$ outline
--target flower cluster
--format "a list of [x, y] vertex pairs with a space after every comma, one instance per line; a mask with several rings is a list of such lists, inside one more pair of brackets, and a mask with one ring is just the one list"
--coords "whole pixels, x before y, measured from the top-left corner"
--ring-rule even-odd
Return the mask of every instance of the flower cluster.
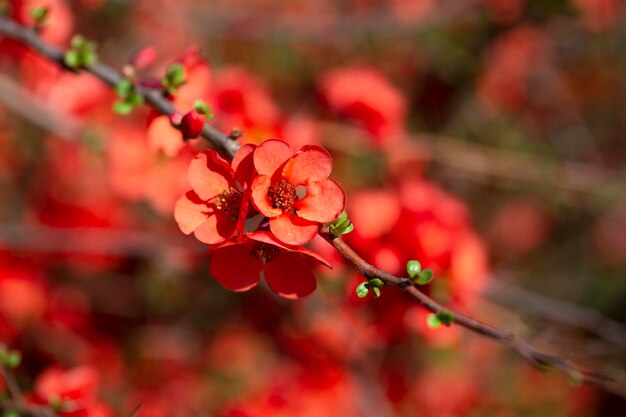
[[249, 144], [242, 146], [230, 163], [211, 150], [200, 152], [190, 164], [188, 176], [192, 189], [178, 200], [175, 207], [175, 218], [181, 230], [187, 234], [193, 233], [197, 239], [211, 247], [210, 272], [219, 283], [232, 291], [245, 291], [257, 285], [262, 271], [270, 288], [277, 294], [287, 298], [301, 298], [313, 292], [317, 284], [311, 269], [311, 262], [329, 265], [322, 257], [303, 247], [317, 235], [320, 224], [335, 220], [344, 211], [345, 195], [340, 185], [328, 178], [332, 169], [332, 157], [323, 147], [309, 144], [295, 153], [285, 141], [270, 138], [257, 146]]

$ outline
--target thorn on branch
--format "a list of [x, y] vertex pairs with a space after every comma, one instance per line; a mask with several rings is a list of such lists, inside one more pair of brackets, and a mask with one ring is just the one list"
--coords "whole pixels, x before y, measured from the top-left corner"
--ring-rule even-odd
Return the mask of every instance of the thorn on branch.
[[241, 129], [237, 128], [233, 128], [230, 132], [228, 136], [229, 139], [235, 141], [240, 138], [244, 136], [244, 131]]

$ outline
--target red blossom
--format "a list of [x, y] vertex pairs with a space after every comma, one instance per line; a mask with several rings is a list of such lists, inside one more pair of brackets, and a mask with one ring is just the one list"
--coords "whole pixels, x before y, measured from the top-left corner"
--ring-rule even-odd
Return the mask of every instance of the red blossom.
[[262, 271], [271, 290], [280, 296], [291, 299], [297, 299], [305, 297], [314, 291], [316, 287], [316, 280], [311, 268], [311, 261], [315, 261], [330, 267], [329, 263], [317, 254], [302, 247], [283, 244], [267, 231], [249, 232], [241, 243], [230, 241], [213, 250], [209, 266], [212, 276], [224, 287], [233, 291], [246, 291], [258, 285]]
[[329, 153], [322, 147], [315, 145], [304, 146], [300, 151], [294, 153], [289, 145], [283, 141], [274, 139], [263, 142], [254, 153], [254, 165], [259, 175], [255, 179], [252, 184], [251, 202], [260, 213], [269, 218], [270, 231], [281, 241], [290, 245], [302, 245], [313, 239], [317, 233], [319, 224], [332, 221], [340, 215], [345, 205], [345, 194], [340, 185], [328, 178], [332, 168], [332, 159]]
[[192, 189], [179, 199], [175, 206], [175, 218], [181, 230], [186, 234], [192, 233], [201, 241], [208, 244], [215, 244], [220, 243], [232, 237], [238, 231], [242, 234], [243, 226], [248, 210], [248, 185], [252, 171], [252, 153], [254, 149], [254, 145], [243, 145], [235, 156], [231, 165], [223, 159], [213, 150], [204, 151], [196, 156], [189, 167], [188, 176]]
[[361, 126], [373, 136], [379, 144], [399, 139], [404, 133], [404, 127], [407, 110], [406, 100], [398, 89], [393, 86], [386, 78], [375, 69], [360, 67], [346, 67], [327, 72], [322, 78], [320, 84], [320, 91], [329, 108], [340, 116]]

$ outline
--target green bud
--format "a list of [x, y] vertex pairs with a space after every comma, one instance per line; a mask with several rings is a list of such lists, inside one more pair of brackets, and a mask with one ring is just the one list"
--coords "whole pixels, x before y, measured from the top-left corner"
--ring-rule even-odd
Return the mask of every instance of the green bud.
[[430, 329], [435, 329], [441, 326], [442, 323], [440, 321], [435, 314], [429, 314], [427, 317], [426, 321], [427, 325]]
[[376, 298], [380, 297], [381, 293], [379, 288], [375, 286], [375, 287], [372, 288], [374, 295]]
[[382, 280], [378, 278], [376, 278], [369, 280], [369, 282], [370, 286], [377, 287], [381, 287], [385, 285], [385, 284]]
[[35, 21], [36, 26], [39, 27], [43, 24], [50, 10], [46, 7], [34, 7], [36, 8], [32, 8], [30, 12], [31, 16]]
[[177, 88], [181, 86], [185, 83], [186, 72], [184, 66], [180, 63], [176, 62], [169, 65], [166, 71], [166, 74], [162, 81], [163, 86], [171, 93], [175, 93]]
[[20, 365], [22, 358], [21, 353], [18, 351], [11, 351], [5, 356], [4, 360], [4, 364], [6, 368], [12, 369], [16, 368]]
[[71, 41], [71, 48], [64, 54], [64, 61], [67, 66], [71, 68], [76, 69], [89, 66], [97, 61], [96, 44], [86, 40], [82, 35], [74, 35]]
[[134, 108], [133, 104], [130, 103], [126, 101], [118, 101], [113, 104], [113, 111], [118, 114], [122, 115], [126, 115], [130, 114], [133, 110]]
[[433, 278], [433, 274], [432, 270], [428, 269], [425, 269], [419, 273], [416, 280], [413, 281], [417, 283], [417, 284], [422, 285], [428, 284]]
[[440, 323], [446, 326], [450, 326], [453, 323], [454, 319], [454, 313], [450, 311], [442, 311], [438, 313], [437, 312], [436, 317]]
[[132, 81], [128, 78], [123, 78], [116, 84], [115, 89], [119, 96], [123, 98], [127, 98], [129, 94], [133, 89], [133, 85]]
[[79, 55], [76, 51], [72, 50], [70, 50], [65, 53], [64, 58], [64, 62], [66, 66], [73, 69], [77, 69], [80, 65], [80, 60]]
[[344, 211], [338, 218], [333, 221], [326, 224], [329, 228], [330, 231], [333, 235], [338, 237], [344, 234], [348, 234], [354, 230], [354, 226], [348, 218], [347, 213]]
[[202, 100], [196, 100], [193, 106], [196, 111], [200, 114], [202, 114], [206, 116], [208, 121], [209, 120], [213, 118], [213, 116], [210, 107]]
[[407, 262], [406, 267], [407, 274], [408, 274], [410, 278], [413, 278], [420, 272], [421, 268], [421, 264], [419, 261], [415, 260], [411, 260]]
[[359, 298], [363, 298], [367, 296], [369, 292], [369, 287], [368, 282], [364, 282], [360, 284], [359, 284], [356, 289], [356, 293]]

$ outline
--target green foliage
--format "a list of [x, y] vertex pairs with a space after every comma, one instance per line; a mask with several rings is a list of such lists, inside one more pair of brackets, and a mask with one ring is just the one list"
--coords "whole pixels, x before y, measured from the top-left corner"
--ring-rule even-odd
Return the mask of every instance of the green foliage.
[[71, 48], [67, 50], [64, 56], [64, 62], [67, 67], [74, 69], [85, 68], [91, 65], [97, 61], [96, 43], [89, 41], [80, 35], [74, 35], [71, 41]]
[[454, 313], [450, 311], [442, 311], [435, 314], [429, 314], [427, 317], [427, 326], [432, 329], [436, 329], [442, 325], [449, 326], [453, 323], [454, 319]]
[[415, 260], [410, 260], [412, 261], [408, 261], [406, 265], [406, 269], [407, 273], [411, 279], [415, 278], [417, 275], [421, 270], [421, 264], [419, 261]]
[[347, 214], [348, 213], [344, 211], [337, 219], [331, 222], [326, 224], [329, 228], [330, 231], [333, 235], [338, 237], [344, 234], [348, 234], [354, 230], [354, 226], [348, 218]]
[[0, 345], [0, 366], [9, 369], [13, 369], [19, 366], [21, 362], [22, 358], [20, 351], [12, 350], [8, 349], [5, 345]]
[[35, 7], [31, 9], [30, 13], [32, 18], [34, 19], [36, 27], [40, 27], [44, 24], [50, 10], [46, 7]]
[[429, 314], [427, 317], [427, 326], [431, 329], [435, 329], [441, 326], [441, 323], [435, 314]]
[[380, 288], [386, 284], [383, 281], [377, 278], [375, 278], [368, 281], [362, 283], [357, 286], [356, 291], [358, 297], [363, 298], [367, 296], [371, 289], [377, 299], [381, 294]]
[[121, 98], [121, 100], [119, 100], [113, 104], [113, 109], [117, 114], [126, 115], [132, 112], [136, 107], [141, 106], [144, 102], [143, 96], [137, 92], [136, 88], [132, 81], [128, 78], [124, 78], [119, 81], [115, 87], [116, 91]]
[[432, 270], [428, 269], [425, 269], [419, 273], [414, 282], [420, 285], [424, 285], [429, 283], [433, 278], [433, 274]]
[[207, 121], [212, 119], [213, 115], [209, 106], [202, 100], [196, 100], [193, 106], [196, 111], [200, 114], [206, 115]]
[[176, 62], [169, 65], [166, 71], [165, 77], [163, 77], [162, 82], [163, 87], [170, 93], [175, 94], [178, 88], [186, 83], [186, 71], [184, 67], [181, 63]]
[[433, 272], [429, 269], [421, 270], [421, 263], [416, 260], [412, 260], [408, 262], [407, 261], [406, 270], [410, 278], [410, 281], [414, 284], [424, 285], [429, 283], [433, 278]]

